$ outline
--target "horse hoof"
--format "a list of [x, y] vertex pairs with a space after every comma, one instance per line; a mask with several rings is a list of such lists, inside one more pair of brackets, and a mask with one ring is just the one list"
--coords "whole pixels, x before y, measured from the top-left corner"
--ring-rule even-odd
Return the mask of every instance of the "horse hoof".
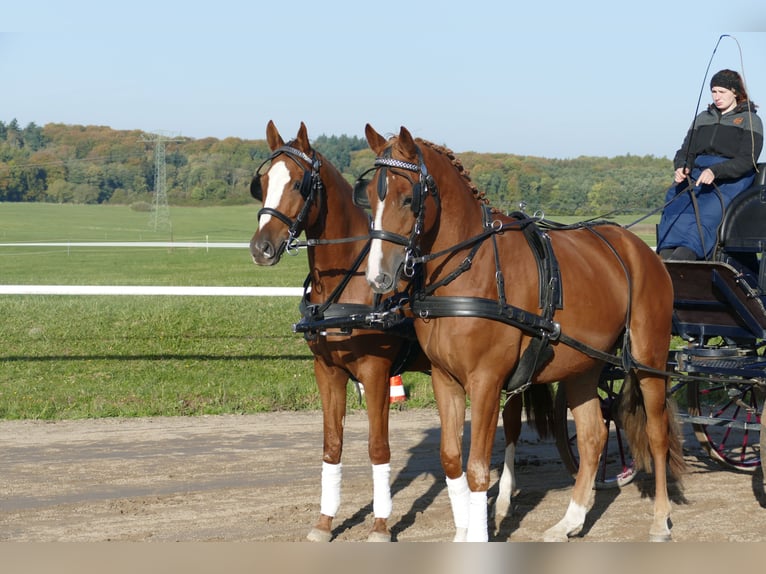
[[649, 541], [652, 542], [668, 542], [672, 541], [672, 537], [670, 533], [656, 534], [650, 534]]
[[467, 540], [468, 529], [466, 528], [456, 528], [456, 532], [453, 539], [453, 542], [466, 542]]
[[311, 528], [313, 529], [307, 534], [307, 540], [313, 542], [328, 542], [332, 539], [332, 534], [330, 531], [326, 531], [315, 528]]
[[373, 531], [369, 533], [367, 538], [367, 542], [391, 542], [391, 537], [390, 533], [386, 533], [382, 532]]
[[566, 531], [559, 528], [551, 528], [543, 533], [543, 542], [568, 542], [569, 537]]

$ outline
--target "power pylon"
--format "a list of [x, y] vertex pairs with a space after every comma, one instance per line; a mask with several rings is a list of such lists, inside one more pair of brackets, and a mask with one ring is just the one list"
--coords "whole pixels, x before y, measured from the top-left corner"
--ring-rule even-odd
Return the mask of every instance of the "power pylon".
[[170, 219], [168, 202], [167, 197], [165, 151], [165, 144], [169, 142], [181, 142], [185, 140], [178, 135], [157, 131], [149, 136], [142, 134], [141, 141], [154, 144], [155, 169], [154, 188], [154, 197], [150, 225], [155, 231], [172, 229], [172, 225]]

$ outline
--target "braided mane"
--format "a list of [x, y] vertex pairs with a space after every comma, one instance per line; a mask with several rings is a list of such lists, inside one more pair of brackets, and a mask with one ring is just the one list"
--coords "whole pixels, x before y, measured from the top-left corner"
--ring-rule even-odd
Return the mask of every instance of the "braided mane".
[[468, 186], [477, 200], [487, 205], [489, 204], [489, 200], [486, 196], [485, 192], [480, 191], [472, 181], [470, 177], [470, 172], [466, 170], [460, 161], [455, 155], [453, 151], [443, 146], [438, 145], [426, 140], [420, 138], [416, 138], [416, 142], [424, 145], [428, 147], [439, 154], [447, 157], [465, 181]]

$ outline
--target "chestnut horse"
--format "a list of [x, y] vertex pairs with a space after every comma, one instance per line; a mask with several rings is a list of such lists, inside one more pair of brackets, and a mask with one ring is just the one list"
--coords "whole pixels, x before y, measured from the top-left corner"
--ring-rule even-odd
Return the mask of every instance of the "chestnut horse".
[[[304, 308], [322, 309], [321, 319], [337, 307], [372, 310], [373, 295], [359, 266], [368, 248], [369, 217], [366, 213], [353, 205], [350, 185], [333, 165], [311, 147], [305, 125], [301, 124], [296, 138], [287, 145], [271, 120], [265, 132], [272, 155], [259, 169], [251, 182], [251, 194], [264, 205], [259, 212], [259, 226], [250, 243], [251, 258], [259, 265], [275, 265], [302, 231], [308, 239], [319, 239], [328, 243], [308, 246], [309, 278]], [[392, 509], [390, 485], [389, 408], [389, 381], [401, 352], [407, 353], [408, 342], [404, 339], [378, 331], [354, 330], [350, 336], [336, 329], [307, 335], [307, 342], [314, 356], [314, 372], [322, 403], [324, 440], [321, 485], [320, 517], [307, 536], [310, 541], [329, 541], [332, 537], [332, 521], [340, 505], [343, 434], [343, 426], [346, 409], [348, 380], [351, 375], [364, 385], [369, 427], [368, 450], [372, 465], [374, 522], [368, 537], [368, 541], [390, 541], [391, 537], [387, 522]], [[416, 357], [420, 363], [413, 368], [428, 369], [428, 364], [418, 348]]]
[[[545, 541], [564, 540], [582, 530], [593, 489], [599, 456], [607, 436], [597, 393], [599, 375], [605, 362], [619, 360], [612, 351], [629, 338], [621, 352], [626, 370], [624, 424], [637, 465], [654, 468], [656, 488], [650, 540], [670, 540], [667, 470], [679, 478], [684, 466], [677, 423], [666, 395], [667, 375], [665, 370], [670, 340], [673, 297], [671, 280], [661, 260], [638, 236], [613, 224], [561, 226], [530, 234], [521, 231], [539, 229], [534, 220], [508, 217], [489, 209], [454, 155], [447, 149], [413, 137], [405, 127], [387, 141], [368, 124], [365, 137], [377, 157], [370, 182], [359, 181], [355, 196], [364, 191], [373, 213], [372, 243], [366, 277], [375, 292], [388, 292], [402, 274], [413, 274], [419, 264], [424, 286], [411, 299], [417, 336], [432, 365], [432, 381], [442, 427], [440, 451], [456, 527], [455, 540], [487, 541], [487, 496], [491, 448], [498, 418], [499, 400], [505, 384], [521, 389], [528, 384], [562, 382], [576, 425], [580, 464], [570, 502], [563, 519], [543, 533]], [[471, 403], [471, 440], [465, 473], [462, 464], [461, 438], [466, 418], [466, 394]]]
[[[352, 188], [335, 167], [310, 145], [305, 125], [301, 123], [297, 137], [286, 146], [274, 123], [270, 121], [265, 132], [272, 155], [259, 169], [251, 184], [251, 194], [265, 206], [259, 211], [259, 227], [249, 243], [253, 261], [259, 265], [276, 265], [287, 247], [303, 231], [307, 237], [311, 288], [307, 305], [322, 308], [339, 319], [357, 309], [371, 310], [373, 293], [364, 279], [365, 255], [369, 246], [369, 216], [352, 202]], [[332, 520], [339, 506], [343, 422], [346, 406], [346, 386], [350, 375], [364, 384], [369, 421], [369, 455], [373, 466], [375, 519], [368, 540], [391, 540], [386, 520], [391, 510], [390, 480], [390, 451], [388, 439], [389, 377], [394, 370], [427, 371], [430, 365], [420, 349], [396, 334], [356, 329], [350, 334], [314, 332], [306, 339], [314, 355], [314, 371], [322, 402], [324, 423], [324, 443], [320, 518], [308, 535], [309, 540], [326, 541], [331, 539]], [[506, 446], [506, 458], [497, 501], [497, 517], [503, 519], [510, 510], [512, 492], [516, 483], [514, 472], [514, 452], [521, 430], [522, 396], [514, 396], [503, 411]], [[543, 437], [552, 426], [552, 407], [548, 394], [525, 393], [528, 416]], [[407, 364], [400, 366], [402, 356], [408, 352], [413, 354]]]

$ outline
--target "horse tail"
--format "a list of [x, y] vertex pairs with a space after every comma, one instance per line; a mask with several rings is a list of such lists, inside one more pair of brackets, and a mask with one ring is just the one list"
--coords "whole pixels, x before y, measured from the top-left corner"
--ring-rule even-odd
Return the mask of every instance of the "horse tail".
[[553, 398], [551, 390], [551, 385], [545, 384], [532, 384], [524, 391], [523, 396], [524, 409], [528, 423], [533, 426], [541, 438], [547, 438], [554, 435], [554, 415]]
[[[652, 460], [647, 432], [647, 416], [642, 393], [635, 372], [631, 370], [625, 378], [621, 394], [620, 415], [627, 438], [637, 469], [652, 470]], [[672, 476], [680, 482], [682, 476], [687, 469], [686, 463], [683, 457], [681, 434], [677, 414], [677, 407], [675, 401], [666, 395], [665, 400], [665, 409], [667, 413], [668, 461], [668, 467]]]

